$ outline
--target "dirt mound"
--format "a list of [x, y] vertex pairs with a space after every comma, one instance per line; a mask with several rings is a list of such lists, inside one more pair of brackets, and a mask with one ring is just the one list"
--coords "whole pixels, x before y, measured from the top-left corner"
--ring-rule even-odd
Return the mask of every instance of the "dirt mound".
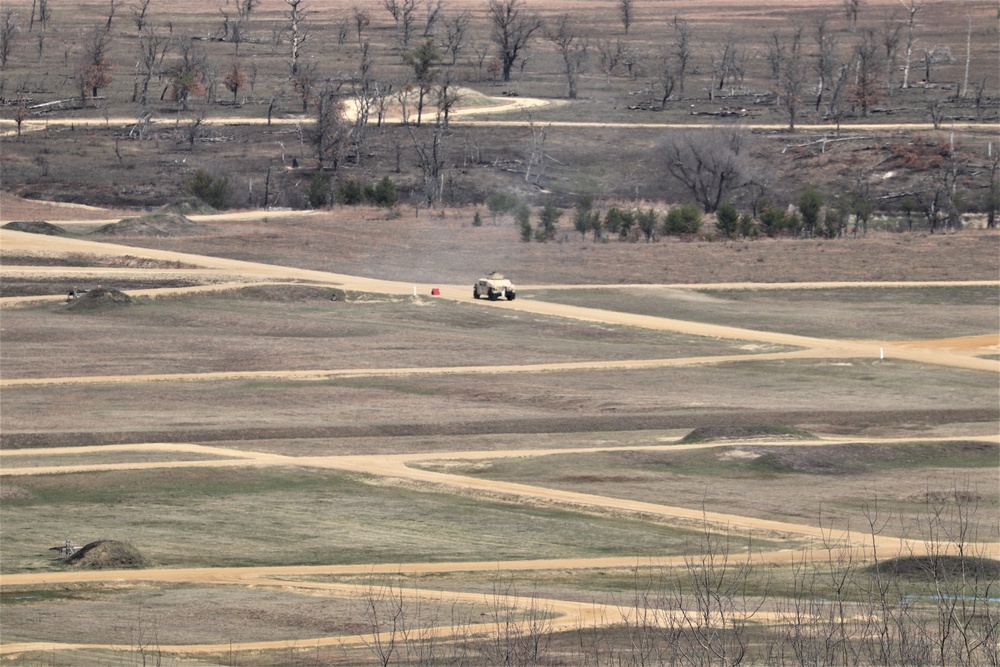
[[804, 439], [816, 439], [814, 435], [806, 431], [791, 427], [759, 425], [721, 425], [696, 428], [679, 442], [686, 444], [729, 440], [772, 439], [788, 438], [797, 440]]
[[208, 231], [208, 227], [189, 220], [184, 214], [167, 212], [159, 212], [134, 218], [125, 218], [116, 223], [105, 225], [93, 231], [93, 234], [104, 235], [150, 237], [174, 237], [199, 235]]
[[137, 549], [130, 544], [113, 540], [99, 540], [86, 545], [65, 560], [67, 565], [83, 569], [135, 569], [148, 566], [148, 561]]
[[98, 288], [77, 294], [70, 302], [70, 309], [77, 311], [87, 311], [109, 307], [127, 306], [133, 303], [133, 299], [126, 294], [116, 289], [110, 289]]
[[230, 298], [272, 302], [308, 302], [320, 300], [325, 301], [345, 301], [346, 293], [341, 289], [304, 285], [300, 286], [292, 285], [268, 285], [266, 286], [255, 286], [242, 288], [231, 293]]
[[870, 566], [867, 570], [872, 573], [878, 572], [921, 579], [953, 579], [960, 576], [995, 579], [1000, 577], [1000, 561], [987, 558], [952, 556], [945, 555], [895, 558]]
[[63, 236], [67, 234], [66, 230], [56, 225], [43, 221], [13, 221], [3, 226], [3, 229], [39, 234], [57, 236]]

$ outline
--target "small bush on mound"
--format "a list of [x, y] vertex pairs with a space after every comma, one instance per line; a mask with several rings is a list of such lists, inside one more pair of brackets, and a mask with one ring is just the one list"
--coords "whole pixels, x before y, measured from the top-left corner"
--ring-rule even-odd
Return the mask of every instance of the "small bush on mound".
[[67, 234], [66, 230], [56, 225], [43, 221], [13, 221], [3, 226], [3, 228], [15, 231], [47, 235], [62, 236]]
[[78, 295], [70, 304], [70, 309], [76, 311], [89, 311], [102, 308], [124, 306], [132, 304], [134, 300], [126, 294], [116, 289], [109, 289], [97, 288]]
[[726, 440], [739, 440], [759, 438], [817, 439], [814, 435], [804, 430], [782, 426], [720, 426], [696, 428], [679, 441], [683, 444], [688, 444]]
[[124, 236], [159, 237], [172, 237], [196, 235], [205, 232], [208, 228], [192, 221], [182, 214], [176, 213], [162, 212], [131, 218], [125, 218], [116, 223], [105, 225], [94, 230], [93, 234]]
[[69, 566], [84, 569], [136, 569], [148, 566], [148, 561], [137, 549], [130, 544], [113, 540], [99, 540], [88, 544], [66, 559], [65, 563]]

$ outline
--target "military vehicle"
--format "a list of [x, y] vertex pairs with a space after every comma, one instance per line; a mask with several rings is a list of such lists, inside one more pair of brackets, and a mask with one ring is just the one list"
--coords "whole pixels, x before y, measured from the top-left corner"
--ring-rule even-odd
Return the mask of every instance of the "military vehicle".
[[503, 296], [508, 300], [514, 300], [516, 296], [515, 286], [499, 272], [492, 272], [489, 276], [481, 278], [475, 283], [473, 295], [476, 300], [484, 296], [493, 302]]

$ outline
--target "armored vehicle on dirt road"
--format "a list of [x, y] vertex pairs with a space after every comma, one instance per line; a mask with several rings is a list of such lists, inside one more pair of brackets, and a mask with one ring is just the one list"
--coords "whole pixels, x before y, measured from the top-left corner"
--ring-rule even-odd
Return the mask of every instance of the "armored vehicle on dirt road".
[[486, 296], [489, 300], [494, 301], [498, 299], [502, 296], [509, 300], [514, 300], [516, 296], [515, 286], [499, 272], [492, 272], [489, 276], [481, 278], [475, 283], [473, 296], [476, 299]]

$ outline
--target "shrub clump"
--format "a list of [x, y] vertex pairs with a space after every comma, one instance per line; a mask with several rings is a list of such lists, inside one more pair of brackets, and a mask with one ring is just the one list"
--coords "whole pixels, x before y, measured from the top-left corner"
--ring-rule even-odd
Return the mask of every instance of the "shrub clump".
[[227, 177], [214, 177], [205, 170], [199, 169], [185, 182], [184, 189], [186, 193], [199, 199], [215, 209], [220, 210], [227, 209], [231, 193], [231, 188]]
[[355, 205], [368, 204], [384, 208], [391, 208], [396, 205], [398, 198], [395, 183], [386, 175], [375, 185], [363, 185], [353, 178], [348, 179], [338, 184], [336, 190], [337, 201], [344, 205]]

